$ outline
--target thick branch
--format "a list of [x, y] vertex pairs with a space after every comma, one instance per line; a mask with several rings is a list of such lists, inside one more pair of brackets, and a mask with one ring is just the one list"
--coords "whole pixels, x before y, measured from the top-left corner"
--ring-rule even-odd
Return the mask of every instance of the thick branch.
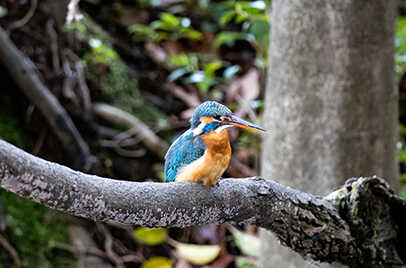
[[[144, 183], [120, 181], [84, 174], [60, 165], [46, 161], [31, 155], [5, 142], [0, 140], [0, 186], [19, 195], [58, 210], [98, 221], [111, 221], [129, 224], [149, 226], [182, 227], [201, 224], [229, 222], [243, 224], [254, 224], [274, 232], [283, 243], [304, 256], [315, 260], [331, 262], [338, 261], [352, 266], [362, 254], [362, 248], [351, 233], [350, 227], [337, 210], [335, 204], [342, 204], [336, 200], [346, 200], [347, 194], [342, 193], [330, 196], [330, 201], [286, 187], [272, 181], [260, 178], [242, 179], [223, 179], [218, 186], [208, 187], [193, 183]], [[398, 206], [405, 211], [404, 204]]]

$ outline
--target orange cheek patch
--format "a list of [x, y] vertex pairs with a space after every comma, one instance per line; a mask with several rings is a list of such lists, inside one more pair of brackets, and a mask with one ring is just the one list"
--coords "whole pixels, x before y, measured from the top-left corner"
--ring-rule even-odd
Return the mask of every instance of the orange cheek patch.
[[207, 117], [200, 117], [200, 121], [206, 124], [208, 124], [215, 121], [213, 118]]

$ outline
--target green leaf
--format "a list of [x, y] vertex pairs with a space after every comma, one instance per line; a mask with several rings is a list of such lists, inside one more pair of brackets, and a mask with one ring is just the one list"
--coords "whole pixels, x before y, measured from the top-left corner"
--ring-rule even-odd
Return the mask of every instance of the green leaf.
[[402, 173], [404, 174], [400, 174], [400, 180], [402, 183], [406, 183], [406, 174]]
[[172, 261], [169, 259], [165, 257], [161, 257], [159, 256], [157, 257], [153, 257], [149, 259], [142, 264], [141, 268], [171, 268], [172, 266]]
[[209, 263], [216, 259], [221, 251], [221, 247], [218, 245], [200, 245], [180, 243], [175, 241], [174, 245], [179, 255], [189, 261], [190, 263], [198, 265], [204, 265]]
[[198, 40], [202, 38], [202, 33], [200, 33], [200, 32], [190, 28], [184, 28], [180, 29], [180, 37], [182, 38], [186, 38], [196, 40]]
[[261, 20], [255, 20], [257, 21], [252, 22], [250, 26], [249, 31], [255, 38], [260, 48], [262, 54], [265, 55], [267, 54], [269, 45], [269, 24], [267, 21]]
[[148, 245], [153, 246], [160, 244], [166, 240], [168, 233], [167, 229], [165, 228], [155, 228], [139, 227], [132, 233], [135, 238], [139, 243]]
[[170, 57], [168, 63], [170, 66], [176, 68], [181, 67], [185, 67], [189, 65], [190, 65], [190, 61], [188, 55], [181, 53], [182, 54], [177, 54]]
[[266, 3], [264, 1], [260, 0], [258, 1], [250, 2], [249, 6], [256, 9], [265, 10], [266, 8]]
[[161, 21], [165, 23], [165, 25], [166, 25], [172, 28], [175, 27], [180, 26], [180, 19], [177, 17], [169, 13], [162, 13], [160, 17]]
[[227, 67], [224, 72], [223, 75], [224, 78], [226, 79], [230, 79], [232, 77], [241, 69], [239, 65], [234, 65]]
[[237, 257], [236, 258], [236, 262], [235, 260], [236, 266], [238, 268], [254, 268], [258, 267], [256, 265], [248, 261], [247, 258], [239, 256]]
[[202, 71], [197, 71], [193, 73], [192, 73], [186, 80], [185, 82], [190, 83], [195, 83], [202, 82], [204, 81], [206, 77], [205, 78], [205, 73]]
[[174, 81], [186, 74], [190, 72], [189, 71], [187, 68], [180, 68], [182, 69], [178, 69], [172, 72], [168, 77], [169, 81]]
[[257, 237], [253, 235], [246, 233], [240, 231], [232, 227], [230, 230], [235, 240], [235, 242], [239, 249], [245, 254], [249, 256], [255, 257], [259, 257], [260, 245], [260, 239]]
[[222, 67], [222, 62], [220, 61], [213, 61], [215, 62], [208, 63], [205, 67], [204, 69], [206, 76], [213, 77], [215, 76], [215, 72]]
[[143, 25], [141, 24], [135, 24], [128, 27], [128, 32], [132, 34], [133, 34], [133, 38], [136, 40], [142, 41], [149, 40], [155, 40], [156, 38], [156, 33], [154, 29], [152, 27]]
[[217, 47], [219, 47], [224, 44], [230, 46], [234, 45], [235, 41], [238, 40], [247, 40], [248, 38], [247, 34], [239, 32], [222, 32], [218, 34], [214, 42], [214, 46]]
[[200, 82], [197, 83], [197, 85], [202, 93], [204, 93], [208, 92], [209, 88], [215, 83], [215, 79], [213, 78], [206, 78], [204, 81]]
[[404, 200], [406, 200], [406, 186], [403, 186], [400, 191], [399, 196]]
[[228, 23], [233, 19], [236, 14], [234, 10], [230, 10], [230, 11], [225, 12], [222, 17], [221, 17], [219, 21], [220, 25], [224, 25], [223, 26]]

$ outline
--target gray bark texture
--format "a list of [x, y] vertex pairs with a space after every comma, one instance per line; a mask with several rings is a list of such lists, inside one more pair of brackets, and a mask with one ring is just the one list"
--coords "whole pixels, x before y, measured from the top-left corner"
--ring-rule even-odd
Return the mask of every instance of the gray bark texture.
[[399, 267], [406, 263], [406, 235], [404, 231], [406, 220], [402, 215], [406, 213], [406, 203], [395, 195], [384, 180], [374, 177], [349, 180], [341, 189], [323, 198], [295, 190], [272, 181], [257, 177], [246, 179], [223, 179], [217, 186], [209, 187], [189, 182], [167, 183], [144, 183], [114, 180], [85, 174], [54, 163], [49, 162], [29, 154], [0, 139], [0, 187], [34, 201], [67, 213], [93, 220], [156, 227], [183, 227], [202, 224], [227, 222], [241, 224], [253, 224], [273, 232], [283, 244], [298, 252], [302, 257], [321, 262], [338, 262], [353, 267]]
[[[271, 19], [271, 42], [270, 46], [268, 87], [266, 94], [265, 127], [270, 132], [264, 139], [262, 174], [283, 184], [314, 194], [325, 194], [341, 185], [346, 178], [376, 175], [385, 178], [396, 190], [398, 182], [398, 170], [396, 152], [398, 112], [394, 68], [394, 42], [395, 0], [273, 0], [272, 4]], [[286, 248], [282, 248], [271, 234], [265, 231], [262, 234], [263, 245], [261, 257], [262, 267], [315, 267]]]

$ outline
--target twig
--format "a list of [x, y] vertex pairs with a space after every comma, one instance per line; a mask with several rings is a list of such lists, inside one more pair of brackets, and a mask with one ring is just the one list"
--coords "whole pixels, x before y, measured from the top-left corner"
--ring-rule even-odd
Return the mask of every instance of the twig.
[[[124, 157], [131, 157], [129, 158], [136, 157], [140, 157], [145, 155], [146, 151], [145, 149], [131, 150], [125, 149], [120, 143], [122, 142], [113, 140], [108, 140], [102, 139], [104, 140], [100, 140], [100, 145], [104, 147], [113, 148], [117, 154], [118, 154]], [[135, 139], [128, 139], [126, 140], [134, 141], [133, 145], [136, 142]]]
[[191, 108], [194, 108], [198, 106], [201, 102], [199, 99], [199, 96], [195, 93], [189, 93], [187, 92], [182, 88], [173, 83], [167, 83], [166, 86], [167, 89]]
[[54, 28], [54, 21], [50, 19], [49, 21], [48, 19], [46, 26], [49, 37], [50, 35], [51, 42], [50, 46], [51, 48], [52, 58], [52, 62], [54, 70], [54, 71], [58, 76], [61, 72], [60, 61], [59, 51], [58, 53], [59, 48], [58, 43], [58, 37], [56, 32]]
[[0, 236], [0, 245], [4, 247], [3, 248], [7, 250], [11, 256], [16, 267], [18, 268], [22, 267], [22, 263], [20, 258], [17, 252], [13, 247], [6, 239], [1, 233]]
[[84, 114], [84, 118], [89, 120], [91, 117], [91, 99], [88, 86], [87, 85], [86, 81], [85, 74], [82, 62], [78, 59], [75, 64], [75, 68], [77, 73], [78, 79], [78, 86], [79, 84], [78, 91], [79, 95], [82, 102]]
[[122, 260], [114, 251], [112, 247], [113, 247], [113, 238], [110, 232], [103, 223], [96, 223], [98, 229], [104, 234], [105, 240], [104, 246], [106, 253], [109, 258], [116, 266], [116, 268], [124, 268], [124, 265]]
[[[78, 260], [78, 268], [88, 268], [89, 261], [92, 261], [93, 265], [90, 267], [105, 268], [112, 268], [112, 266], [105, 258], [106, 254], [97, 248], [96, 244], [87, 231], [83, 226], [75, 224], [70, 224], [68, 227], [68, 233], [74, 249], [72, 252], [75, 252], [76, 257]], [[88, 255], [88, 249], [92, 249], [93, 253], [98, 253], [93, 255], [92, 260]]]
[[73, 89], [74, 88], [75, 88], [77, 82], [77, 78], [74, 74], [71, 68], [70, 63], [65, 57], [63, 60], [63, 68], [64, 76], [62, 88], [63, 96], [73, 102], [76, 107], [79, 107], [79, 101]]
[[41, 130], [40, 135], [36, 143], [35, 144], [33, 149], [32, 152], [33, 155], [38, 155], [43, 145], [48, 132], [48, 127], [45, 127]]
[[34, 14], [36, 9], [38, 0], [31, 0], [31, 4], [29, 9], [28, 11], [23, 18], [14, 22], [10, 24], [7, 30], [10, 32], [18, 28], [20, 28], [24, 26], [24, 25], [28, 23]]
[[122, 256], [122, 259], [124, 263], [129, 262], [140, 263], [144, 261], [145, 260], [142, 256], [141, 254], [136, 255], [132, 254], [130, 254]]
[[86, 80], [83, 63], [82, 63], [80, 58], [71, 50], [69, 49], [65, 49], [63, 54], [71, 60], [74, 64], [75, 74], [78, 85], [78, 87], [74, 87], [79, 98], [82, 106], [84, 119], [89, 120], [91, 117], [91, 100], [90, 93]]
[[[56, 241], [52, 241], [51, 246], [52, 247], [70, 252], [71, 254], [75, 255], [79, 254], [78, 249], [75, 247], [71, 245], [63, 243]], [[91, 247], [87, 247], [89, 248], [86, 248], [84, 253], [86, 254], [95, 256], [103, 258], [107, 258], [107, 257], [106, 253], [101, 250], [97, 248]]]
[[78, 5], [80, 1], [81, 0], [70, 0], [69, 4], [68, 5], [68, 10], [66, 18], [66, 24], [70, 24], [74, 22], [79, 19], [78, 16]]
[[134, 116], [120, 109], [107, 104], [97, 103], [93, 105], [93, 112], [97, 115], [117, 125], [125, 126], [131, 129], [140, 139], [145, 145], [149, 149], [160, 157], [163, 158], [169, 146], [166, 142], [162, 140], [145, 124], [140, 120]]
[[129, 130], [119, 133], [118, 134], [114, 136], [112, 140], [108, 140], [104, 139], [100, 140], [100, 145], [104, 147], [107, 147], [112, 148], [120, 155], [126, 157], [139, 157], [145, 155], [146, 151], [145, 149], [132, 150], [128, 150], [123, 147], [132, 146], [133, 146], [137, 144], [141, 141], [139, 138], [131, 138], [131, 136], [135, 133], [133, 129], [129, 129]]

